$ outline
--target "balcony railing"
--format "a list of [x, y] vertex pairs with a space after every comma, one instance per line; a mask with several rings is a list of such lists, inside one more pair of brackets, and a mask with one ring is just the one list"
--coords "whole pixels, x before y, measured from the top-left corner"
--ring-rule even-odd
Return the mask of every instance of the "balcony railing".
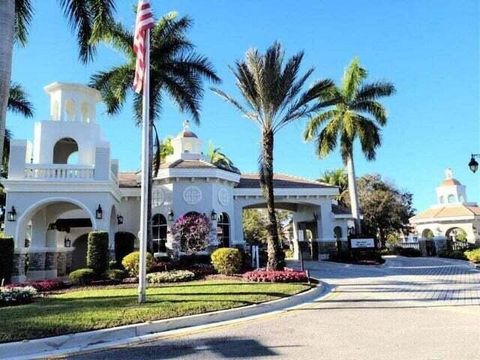
[[84, 166], [64, 164], [26, 164], [25, 169], [25, 178], [28, 179], [55, 180], [94, 180], [94, 166]]

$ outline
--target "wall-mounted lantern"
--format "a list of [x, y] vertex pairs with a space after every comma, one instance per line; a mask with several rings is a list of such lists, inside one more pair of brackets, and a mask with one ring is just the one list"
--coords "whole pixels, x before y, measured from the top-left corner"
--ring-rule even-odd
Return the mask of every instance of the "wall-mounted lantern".
[[96, 212], [96, 219], [102, 219], [103, 217], [103, 211], [100, 204], [99, 204], [97, 209]]
[[69, 238], [65, 237], [64, 242], [64, 246], [67, 248], [71, 247], [71, 240]]
[[217, 213], [215, 212], [216, 211], [212, 209], [211, 215], [211, 219], [212, 221], [216, 221], [217, 219]]
[[11, 222], [17, 221], [16, 220], [16, 216], [17, 214], [14, 206], [12, 206], [11, 210], [7, 212], [7, 220]]
[[123, 224], [124, 220], [123, 216], [120, 214], [118, 214], [117, 217], [117, 224], [119, 225]]
[[169, 221], [173, 221], [174, 219], [174, 213], [172, 209], [170, 209], [167, 215], [168, 222]]

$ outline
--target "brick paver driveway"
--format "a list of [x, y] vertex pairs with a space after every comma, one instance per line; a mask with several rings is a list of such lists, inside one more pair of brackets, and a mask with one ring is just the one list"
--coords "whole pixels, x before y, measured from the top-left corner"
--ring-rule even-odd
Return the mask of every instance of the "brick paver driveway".
[[313, 274], [334, 287], [333, 291], [322, 300], [280, 315], [271, 316], [174, 338], [162, 338], [148, 343], [77, 356], [86, 359], [260, 359], [389, 359], [432, 359], [473, 360], [480, 359], [480, 273], [469, 266], [466, 262], [433, 258], [411, 258], [391, 257], [384, 266], [352, 266], [327, 262], [311, 262], [306, 264]]

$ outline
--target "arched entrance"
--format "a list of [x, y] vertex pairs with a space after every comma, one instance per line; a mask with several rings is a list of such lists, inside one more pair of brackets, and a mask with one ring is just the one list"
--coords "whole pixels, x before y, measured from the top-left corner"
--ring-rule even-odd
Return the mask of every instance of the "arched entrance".
[[[16, 247], [24, 250], [28, 259], [27, 274], [19, 262], [17, 271], [20, 277], [26, 275], [27, 278], [32, 280], [54, 278], [67, 274], [71, 268], [72, 262], [72, 246], [71, 238], [75, 239], [84, 233], [96, 228], [96, 222], [89, 209], [83, 204], [77, 200], [65, 198], [52, 198], [39, 201], [24, 211], [18, 220], [15, 237]], [[24, 240], [29, 238], [29, 242]]]

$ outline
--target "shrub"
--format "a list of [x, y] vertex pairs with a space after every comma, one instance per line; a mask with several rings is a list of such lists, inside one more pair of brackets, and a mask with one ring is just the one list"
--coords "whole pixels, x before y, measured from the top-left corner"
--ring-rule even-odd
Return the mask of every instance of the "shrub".
[[407, 257], [418, 257], [422, 256], [422, 252], [420, 250], [413, 248], [400, 248], [399, 251], [399, 255]]
[[103, 274], [108, 268], [109, 260], [108, 237], [108, 232], [94, 231], [89, 233], [88, 237], [87, 248], [87, 267], [93, 270], [97, 274]]
[[234, 248], [219, 248], [212, 253], [211, 256], [212, 263], [216, 271], [218, 271], [220, 274], [231, 275], [235, 273], [238, 273], [242, 266], [242, 258], [241, 254], [239, 250]]
[[35, 289], [39, 292], [46, 292], [65, 288], [66, 284], [62, 281], [54, 279], [46, 279], [48, 280], [29, 281], [31, 282], [17, 283], [8, 285], [5, 287], [25, 287], [29, 286], [34, 288]]
[[469, 251], [465, 251], [464, 254], [469, 261], [476, 263], [480, 263], [480, 248], [476, 249], [470, 250]]
[[278, 271], [269, 271], [265, 269], [260, 269], [248, 272], [243, 275], [243, 278], [250, 281], [259, 282], [306, 282], [308, 279], [304, 271], [299, 271], [291, 269], [285, 268], [284, 270]]
[[[137, 277], [139, 272], [139, 264], [140, 252], [138, 251], [134, 251], [123, 258], [122, 263], [123, 266], [128, 273], [130, 277]], [[149, 253], [147, 252], [146, 260], [146, 265], [147, 273], [151, 268], [153, 264], [153, 256]]]
[[23, 287], [0, 287], [0, 305], [18, 305], [28, 303], [32, 301], [34, 297], [37, 293], [36, 289], [30, 286]]
[[286, 249], [288, 250], [284, 250], [285, 255], [285, 259], [286, 258], [292, 259], [294, 256], [294, 251], [291, 249]]
[[114, 281], [119, 282], [120, 282], [125, 278], [126, 274], [124, 270], [116, 269], [110, 269], [105, 272], [104, 277], [105, 279]]
[[438, 256], [444, 258], [449, 258], [461, 260], [467, 260], [467, 258], [462, 250], [443, 250], [438, 252]]
[[112, 270], [124, 270], [122, 264], [114, 260], [111, 260], [109, 263], [109, 269]]
[[129, 232], [117, 232], [114, 239], [115, 253], [115, 258], [117, 263], [120, 264], [125, 256], [129, 254], [134, 251], [134, 247], [136, 236]]
[[91, 282], [95, 280], [96, 276], [95, 272], [92, 269], [88, 268], [82, 268], [84, 269], [79, 269], [74, 271], [69, 274], [69, 279], [72, 284], [77, 285], [87, 285], [91, 283]]
[[174, 270], [168, 271], [158, 272], [147, 274], [147, 279], [148, 283], [155, 284], [165, 283], [180, 282], [190, 281], [195, 279], [195, 275], [193, 272], [186, 270]]
[[180, 267], [185, 267], [192, 266], [196, 264], [211, 264], [210, 255], [196, 254], [192, 254], [194, 255], [186, 255], [180, 256], [178, 260], [175, 261], [175, 266]]
[[9, 237], [0, 237], [0, 284], [3, 278], [5, 282], [9, 282], [13, 271], [14, 244], [13, 238]]

